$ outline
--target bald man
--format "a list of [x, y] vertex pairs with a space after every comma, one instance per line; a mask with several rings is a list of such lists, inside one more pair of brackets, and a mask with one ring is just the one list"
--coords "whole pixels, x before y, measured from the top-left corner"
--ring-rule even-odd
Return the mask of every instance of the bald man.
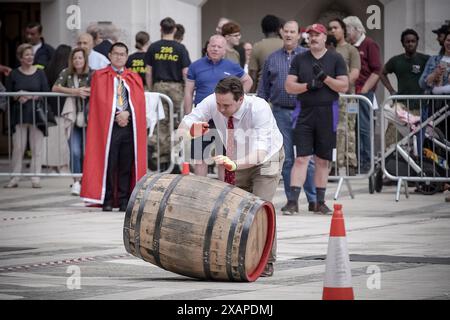
[[110, 61], [103, 55], [93, 50], [94, 44], [93, 36], [87, 33], [83, 33], [78, 36], [77, 47], [82, 48], [87, 51], [89, 58], [89, 66], [92, 70], [96, 70], [104, 68], [110, 64]]

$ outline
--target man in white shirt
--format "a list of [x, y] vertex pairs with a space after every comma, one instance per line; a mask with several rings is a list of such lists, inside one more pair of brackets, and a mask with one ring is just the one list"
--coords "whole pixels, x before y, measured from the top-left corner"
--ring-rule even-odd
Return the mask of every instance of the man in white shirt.
[[[207, 97], [195, 107], [190, 114], [185, 116], [179, 127], [178, 134], [185, 137], [189, 131], [189, 137], [196, 137], [205, 134], [209, 129], [208, 121], [212, 119], [215, 124], [218, 136], [226, 147], [226, 155], [219, 155], [214, 158], [215, 162], [225, 168], [225, 182], [235, 185], [267, 201], [272, 201], [281, 177], [281, 171], [284, 159], [283, 138], [278, 128], [269, 104], [265, 100], [255, 96], [246, 96], [240, 79], [234, 76], [230, 76], [219, 81], [215, 89], [215, 93]], [[276, 257], [276, 243], [275, 241], [265, 270], [262, 276], [271, 276], [273, 272], [273, 263]]]
[[88, 52], [89, 67], [93, 70], [98, 70], [103, 68], [109, 65], [110, 61], [103, 55], [97, 51], [93, 50], [94, 43], [92, 35], [85, 33], [79, 35], [77, 42], [77, 46], [82, 48]]

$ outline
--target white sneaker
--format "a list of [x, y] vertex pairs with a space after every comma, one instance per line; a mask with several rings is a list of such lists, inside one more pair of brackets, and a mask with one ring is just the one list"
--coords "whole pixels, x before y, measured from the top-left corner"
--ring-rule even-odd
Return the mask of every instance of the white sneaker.
[[71, 193], [72, 195], [79, 196], [80, 194], [81, 185], [80, 184], [77, 180], [76, 182], [74, 182], [71, 189]]

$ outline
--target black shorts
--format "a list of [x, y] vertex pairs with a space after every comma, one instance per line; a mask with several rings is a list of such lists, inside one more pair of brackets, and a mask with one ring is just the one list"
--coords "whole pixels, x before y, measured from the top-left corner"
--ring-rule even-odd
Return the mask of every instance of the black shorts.
[[333, 151], [336, 147], [336, 133], [339, 117], [339, 104], [337, 100], [327, 105], [311, 106], [301, 106], [301, 110], [298, 119], [293, 135], [294, 144], [296, 147], [297, 157], [315, 155], [322, 159], [333, 161]]
[[209, 131], [204, 135], [200, 137], [191, 140], [191, 159], [200, 160], [204, 160], [210, 157], [212, 147], [215, 147], [215, 155], [225, 155], [225, 148], [219, 135], [215, 127], [213, 120], [208, 121], [209, 127]]

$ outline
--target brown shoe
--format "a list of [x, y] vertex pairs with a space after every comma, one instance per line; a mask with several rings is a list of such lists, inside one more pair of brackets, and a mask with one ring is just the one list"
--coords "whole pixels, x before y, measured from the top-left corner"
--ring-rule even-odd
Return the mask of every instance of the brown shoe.
[[331, 215], [333, 213], [331, 209], [324, 203], [322, 204], [318, 204], [314, 213], [316, 214], [327, 215]]
[[283, 207], [281, 209], [283, 215], [291, 215], [298, 214], [299, 210], [298, 209], [298, 203], [295, 201], [288, 201], [286, 205]]
[[270, 277], [272, 276], [274, 272], [274, 268], [273, 263], [267, 263], [264, 270], [261, 274], [260, 276], [263, 277]]

